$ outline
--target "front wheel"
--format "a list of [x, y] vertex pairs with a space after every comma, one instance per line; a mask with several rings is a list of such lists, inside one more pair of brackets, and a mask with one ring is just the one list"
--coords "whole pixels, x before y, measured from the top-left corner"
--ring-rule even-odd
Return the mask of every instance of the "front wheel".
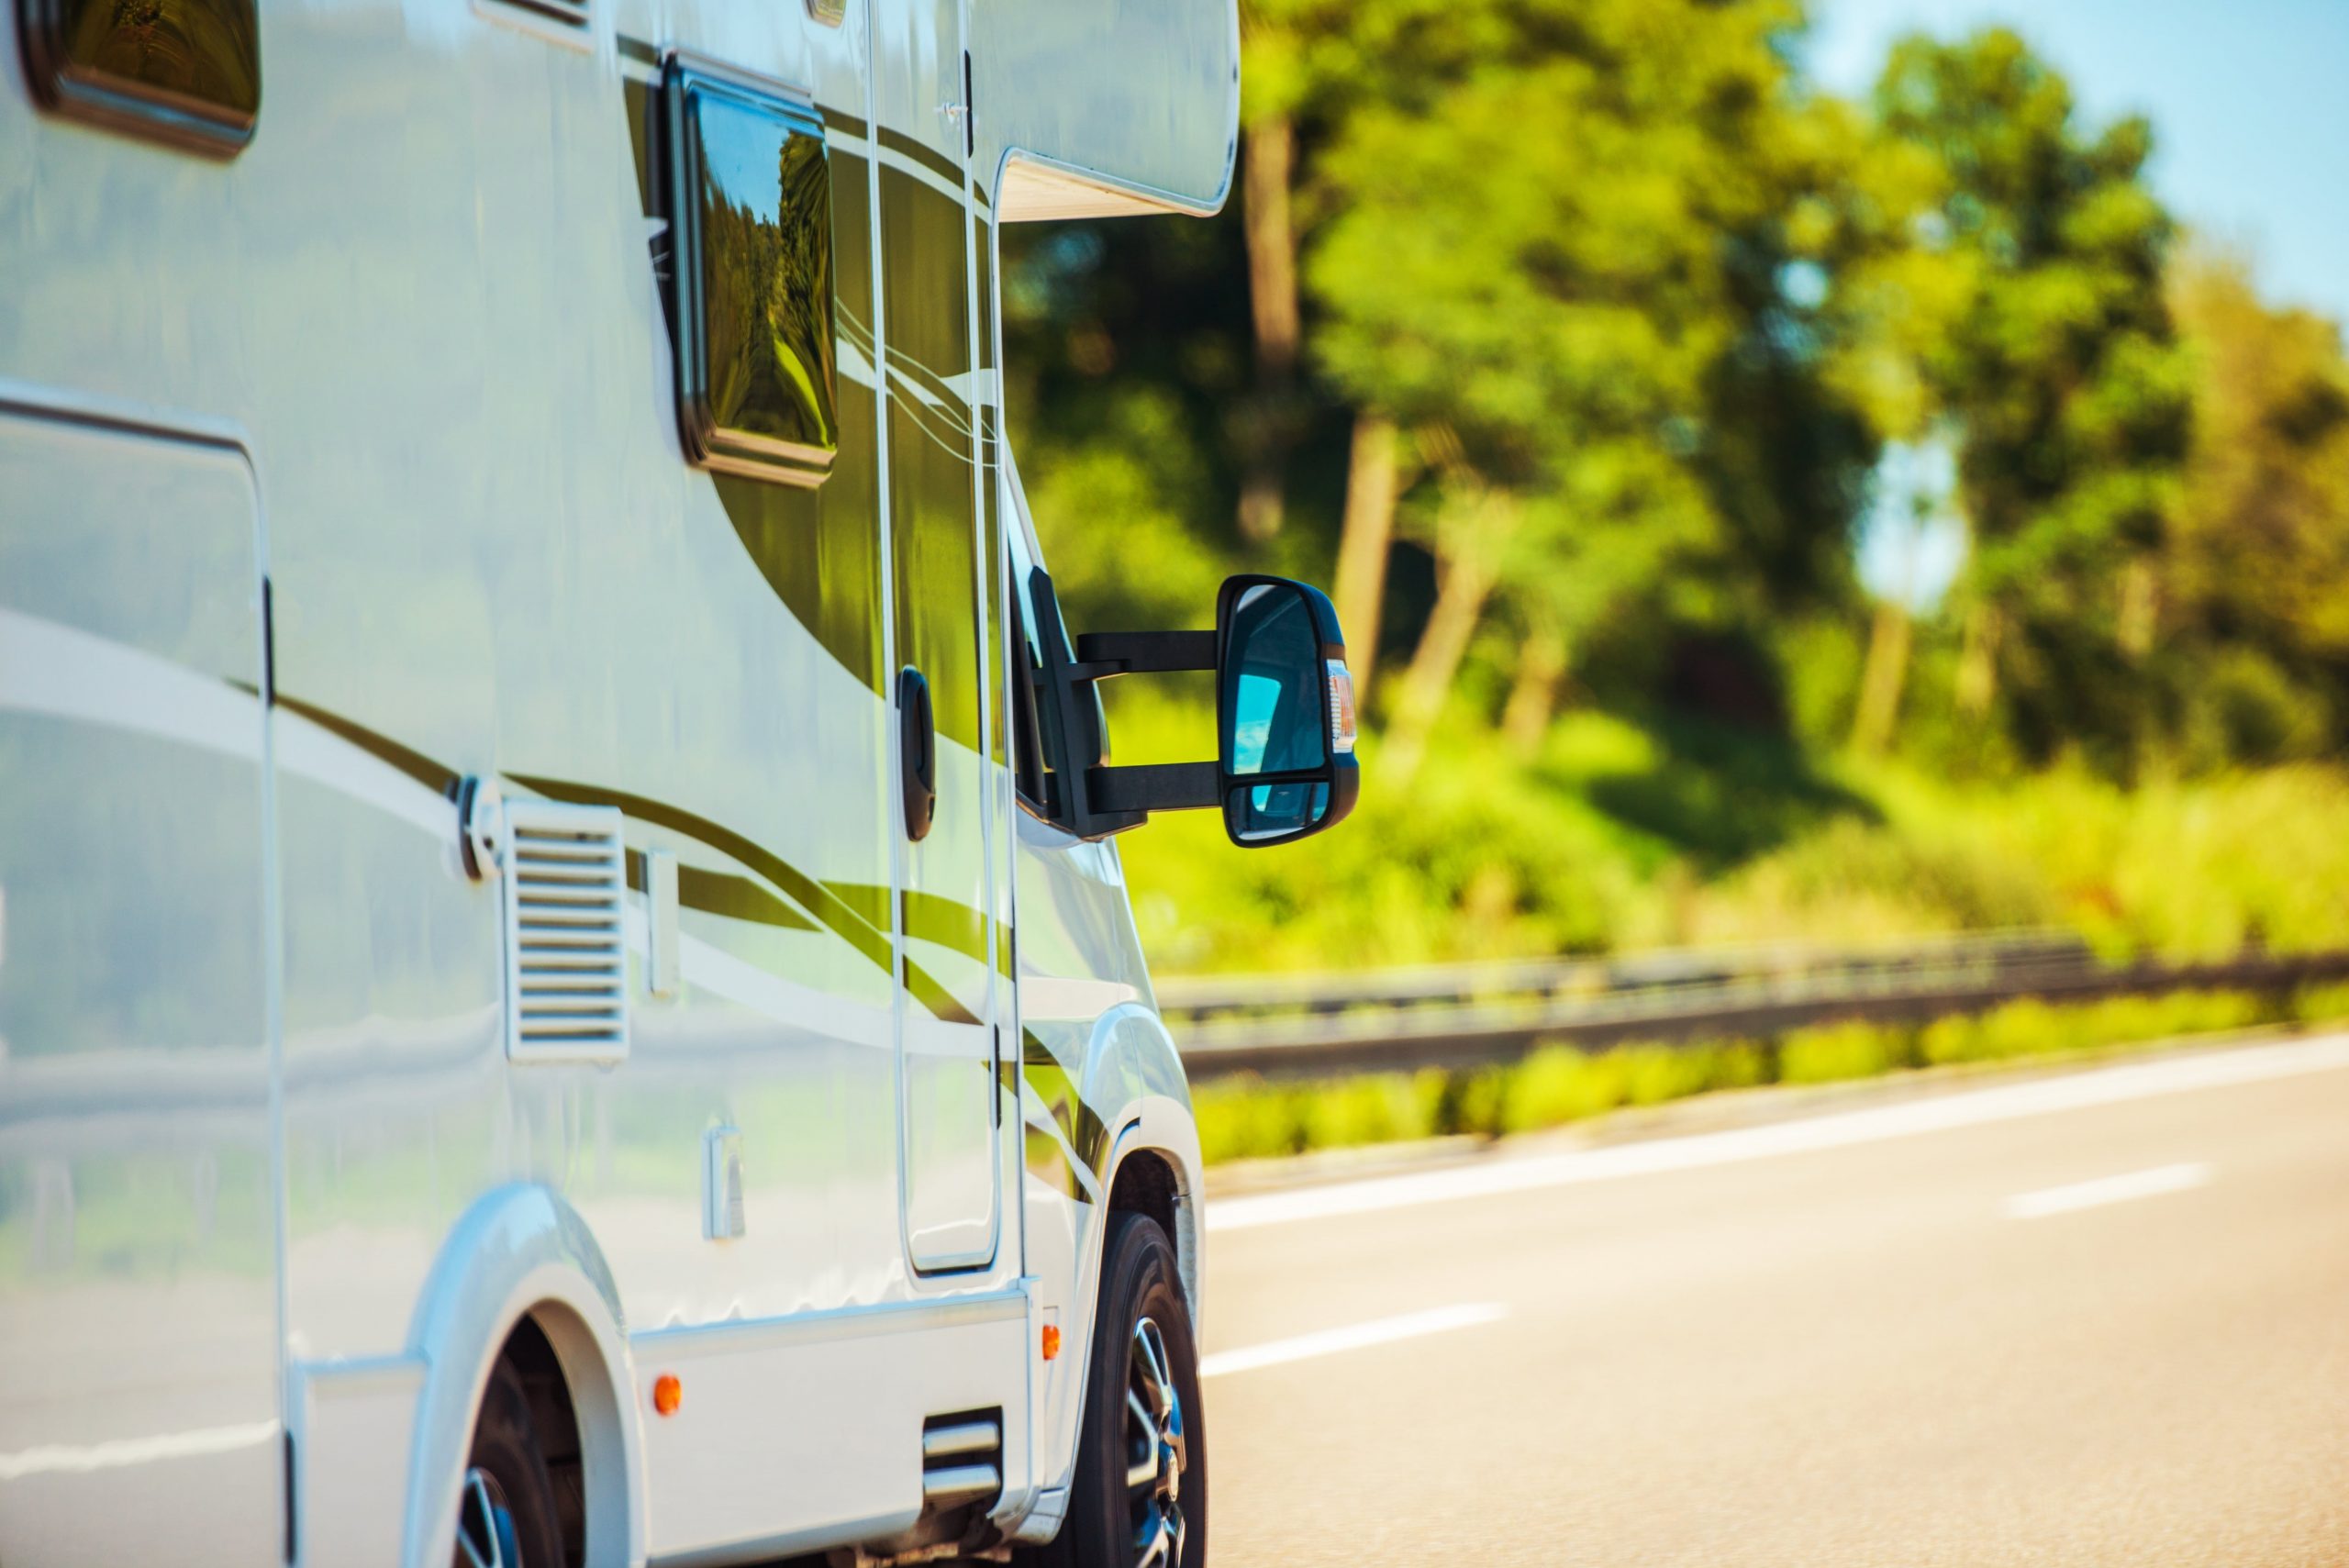
[[476, 1420], [468, 1466], [462, 1485], [452, 1568], [566, 1568], [556, 1496], [522, 1382], [511, 1365], [501, 1359], [493, 1371]]
[[1174, 1245], [1155, 1220], [1136, 1212], [1109, 1214], [1091, 1362], [1069, 1507], [1060, 1536], [1035, 1556], [1040, 1568], [1200, 1568], [1207, 1559], [1208, 1465], [1196, 1344], [1179, 1279]]

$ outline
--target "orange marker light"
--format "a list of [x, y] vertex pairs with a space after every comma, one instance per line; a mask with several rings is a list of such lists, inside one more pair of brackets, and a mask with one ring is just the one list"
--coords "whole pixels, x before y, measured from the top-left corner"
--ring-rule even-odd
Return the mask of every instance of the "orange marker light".
[[1047, 1362], [1053, 1361], [1058, 1356], [1061, 1347], [1061, 1330], [1056, 1324], [1045, 1324], [1041, 1330], [1041, 1350], [1042, 1359]]
[[663, 1373], [657, 1377], [652, 1387], [652, 1405], [657, 1414], [664, 1418], [674, 1415], [682, 1404], [682, 1382], [675, 1374]]

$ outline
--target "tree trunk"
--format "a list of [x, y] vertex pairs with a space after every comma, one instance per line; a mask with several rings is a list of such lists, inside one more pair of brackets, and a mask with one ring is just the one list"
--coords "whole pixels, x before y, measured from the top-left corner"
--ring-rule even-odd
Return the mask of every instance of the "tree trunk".
[[1379, 759], [1381, 774], [1400, 787], [1408, 784], [1423, 757], [1425, 747], [1471, 641], [1496, 579], [1481, 550], [1472, 550], [1446, 558], [1440, 578], [1436, 601], [1408, 669]]
[[2129, 562], [2121, 575], [2117, 639], [2123, 653], [2132, 660], [2142, 660], [2151, 653], [2155, 641], [2160, 612], [2159, 583], [2152, 560], [2142, 556]]
[[1386, 576], [1399, 484], [1394, 426], [1385, 416], [1365, 411], [1356, 415], [1334, 586], [1335, 606], [1344, 632], [1358, 705], [1367, 703], [1378, 642]]
[[1866, 754], [1880, 754], [1888, 747], [1898, 718], [1911, 650], [1912, 624], [1906, 606], [1887, 598], [1876, 606], [1852, 736], [1853, 749]]
[[1243, 229], [1248, 257], [1257, 381], [1250, 419], [1238, 512], [1238, 526], [1244, 539], [1262, 544], [1278, 535], [1285, 518], [1285, 461], [1289, 441], [1289, 393], [1299, 349], [1300, 328], [1291, 206], [1293, 129], [1288, 118], [1275, 114], [1251, 125], [1243, 140]]
[[1995, 699], [1997, 651], [2000, 634], [2000, 618], [1997, 608], [1983, 599], [1976, 599], [1967, 612], [1954, 691], [1955, 703], [1962, 713], [1977, 719], [1987, 717]]
[[1564, 637], [1553, 624], [1538, 620], [1520, 647], [1510, 695], [1505, 706], [1502, 722], [1503, 732], [1515, 751], [1529, 757], [1537, 751], [1549, 728], [1566, 667], [1566, 650]]
[[1301, 335], [1291, 212], [1293, 128], [1286, 117], [1270, 116], [1251, 126], [1244, 139], [1243, 223], [1248, 259], [1257, 365], [1264, 380], [1285, 381], [1295, 366]]
[[1250, 459], [1250, 466], [1242, 478], [1238, 507], [1238, 526], [1243, 538], [1260, 545], [1278, 536], [1285, 519], [1285, 499], [1281, 468], [1269, 441]]

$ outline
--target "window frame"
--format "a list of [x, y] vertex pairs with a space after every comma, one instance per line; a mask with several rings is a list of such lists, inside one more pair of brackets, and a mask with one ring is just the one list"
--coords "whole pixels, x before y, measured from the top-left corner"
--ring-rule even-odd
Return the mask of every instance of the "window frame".
[[[668, 287], [675, 404], [680, 439], [688, 462], [703, 469], [806, 488], [819, 487], [830, 476], [839, 453], [839, 418], [837, 253], [829, 130], [811, 95], [680, 50], [667, 54], [657, 98], [657, 207], [669, 230], [671, 267]], [[834, 431], [830, 449], [734, 429], [720, 423], [711, 402], [711, 373], [699, 181], [704, 168], [694, 105], [703, 94], [781, 124], [787, 135], [812, 138], [823, 162], [828, 288], [820, 313], [831, 356], [831, 384], [826, 388]]]
[[91, 69], [74, 63], [65, 37], [68, 0], [17, 0], [19, 47], [31, 95], [39, 108], [61, 117], [220, 161], [231, 161], [250, 144], [256, 132], [264, 95], [261, 7], [257, 0], [201, 0], [207, 9], [236, 6], [247, 13], [254, 102], [249, 112], [187, 94]]

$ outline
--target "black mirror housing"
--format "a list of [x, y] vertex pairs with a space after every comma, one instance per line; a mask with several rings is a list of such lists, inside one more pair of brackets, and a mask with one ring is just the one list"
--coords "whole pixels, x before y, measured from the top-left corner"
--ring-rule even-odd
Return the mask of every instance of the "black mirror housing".
[[[1219, 808], [1233, 843], [1252, 849], [1292, 841], [1332, 827], [1349, 814], [1360, 790], [1352, 683], [1336, 612], [1327, 596], [1309, 585], [1282, 577], [1240, 573], [1221, 584], [1213, 631], [1091, 633], [1075, 638], [1071, 658], [1048, 590], [1035, 595], [1046, 668], [1038, 672], [1038, 704], [1052, 708], [1064, 746], [1079, 736], [1092, 739], [1066, 758], [1052, 780], [1052, 818], [1084, 839], [1100, 839], [1139, 825], [1154, 810]], [[1218, 685], [1218, 756], [1214, 762], [1117, 767], [1103, 762], [1095, 695], [1086, 685], [1115, 675], [1214, 670]]]

